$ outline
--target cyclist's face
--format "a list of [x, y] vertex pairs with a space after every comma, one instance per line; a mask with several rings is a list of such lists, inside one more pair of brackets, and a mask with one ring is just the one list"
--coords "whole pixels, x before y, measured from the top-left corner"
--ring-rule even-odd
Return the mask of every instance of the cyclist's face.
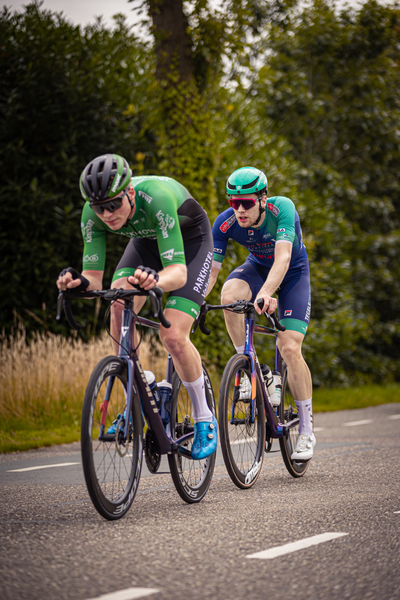
[[[124, 193], [122, 201], [122, 205], [119, 209], [112, 211], [105, 209], [103, 213], [97, 215], [109, 228], [116, 231], [123, 227], [128, 219], [132, 217], [135, 211], [135, 192], [133, 188], [129, 186], [129, 187]], [[115, 198], [121, 198], [122, 194], [118, 194]], [[132, 202], [134, 206], [131, 208], [130, 202]], [[113, 198], [107, 200], [111, 201]]]
[[[240, 201], [242, 199], [253, 199], [255, 202], [254, 206], [246, 210], [242, 204], [240, 204], [237, 210], [234, 209], [237, 221], [240, 226], [244, 228], [248, 228], [252, 226], [257, 220], [259, 216], [259, 201], [256, 199], [260, 197], [256, 194], [249, 194], [245, 196], [231, 196], [231, 199]], [[265, 209], [266, 201], [266, 196], [262, 196], [261, 205]], [[264, 219], [261, 219], [257, 226], [261, 225]]]

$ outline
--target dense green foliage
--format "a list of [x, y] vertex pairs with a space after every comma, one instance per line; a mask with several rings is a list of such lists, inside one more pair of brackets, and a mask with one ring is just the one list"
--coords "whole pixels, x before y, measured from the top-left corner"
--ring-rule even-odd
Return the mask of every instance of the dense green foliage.
[[[121, 16], [111, 31], [100, 22], [84, 31], [33, 2], [19, 16], [4, 9], [0, 16], [0, 126], [1, 274], [0, 327], [10, 331], [17, 314], [31, 329], [47, 318], [46, 326], [54, 330], [55, 279], [60, 269], [70, 264], [78, 269], [81, 261], [79, 174], [89, 159], [105, 151], [119, 152], [129, 158], [134, 173], [160, 173], [178, 178], [208, 210], [211, 221], [226, 205], [224, 185], [229, 172], [248, 163], [266, 171], [271, 194], [291, 196], [300, 215], [312, 272], [312, 320], [303, 348], [316, 385], [340, 385], [400, 379], [400, 267], [397, 258], [400, 247], [400, 185], [398, 177], [400, 157], [400, 72], [399, 68], [400, 14], [397, 6], [383, 7], [374, 0], [367, 0], [359, 9], [335, 10], [331, 2], [317, 0], [305, 7], [294, 1], [223, 0], [220, 10], [210, 8], [205, 0], [172, 3], [168, 0], [139, 0], [148, 28], [145, 42], [130, 31]], [[213, 332], [208, 339], [196, 332], [195, 341], [207, 361], [220, 368], [233, 350], [220, 313], [209, 317]], [[224, 276], [247, 255], [242, 249], [232, 245], [211, 300], [216, 303]], [[125, 244], [118, 236], [109, 236], [106, 284]], [[167, 29], [165, 15], [178, 8], [175, 24], [180, 36]], [[93, 307], [82, 308], [84, 319], [93, 332]]]

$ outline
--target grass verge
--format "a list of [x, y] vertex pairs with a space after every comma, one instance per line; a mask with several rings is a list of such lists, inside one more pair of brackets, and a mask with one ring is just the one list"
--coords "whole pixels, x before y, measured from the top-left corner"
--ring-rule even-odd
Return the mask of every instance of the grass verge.
[[[38, 419], [25, 419], [13, 417], [3, 420], [0, 424], [0, 452], [5, 453], [28, 450], [36, 448], [80, 441], [80, 407], [76, 405], [76, 409], [60, 415]], [[364, 408], [389, 403], [400, 403], [400, 385], [389, 385], [387, 386], [370, 386], [342, 389], [321, 389], [315, 391], [313, 403], [315, 413]], [[214, 391], [217, 401], [219, 388], [217, 381], [213, 381]]]

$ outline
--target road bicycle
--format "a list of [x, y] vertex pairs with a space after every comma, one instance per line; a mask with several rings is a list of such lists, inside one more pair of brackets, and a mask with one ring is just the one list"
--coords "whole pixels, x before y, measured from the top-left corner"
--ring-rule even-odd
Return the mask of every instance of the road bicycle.
[[[160, 465], [162, 455], [167, 455], [172, 479], [176, 489], [181, 498], [188, 503], [196, 503], [202, 500], [208, 490], [214, 470], [216, 453], [203, 460], [192, 460], [191, 453], [194, 431], [191, 415], [192, 405], [188, 394], [175, 370], [172, 357], [168, 354], [164, 390], [161, 402], [156, 402], [161, 398], [154, 395], [148, 383], [137, 353], [140, 342], [134, 347], [134, 327], [139, 325], [158, 330], [161, 323], [165, 328], [170, 326], [162, 310], [162, 288], [156, 287], [149, 291], [133, 288], [128, 290], [115, 289], [79, 292], [70, 291], [60, 292], [56, 319], [60, 319], [63, 305], [68, 322], [73, 329], [80, 330], [80, 325], [75, 320], [71, 307], [71, 300], [75, 298], [101, 298], [110, 302], [106, 314], [106, 321], [112, 302], [122, 302], [124, 306], [121, 325], [118, 356], [107, 356], [98, 363], [90, 377], [84, 398], [81, 425], [81, 451], [84, 476], [90, 497], [97, 511], [106, 519], [113, 520], [123, 517], [131, 506], [137, 491], [141, 473], [143, 452], [150, 472], [156, 473]], [[134, 311], [134, 296], [150, 296], [154, 316], [159, 322], [140, 317]], [[207, 371], [203, 365], [207, 403], [215, 416], [215, 404], [212, 386]]]
[[[220, 442], [225, 465], [232, 480], [239, 488], [246, 489], [254, 485], [260, 474], [263, 462], [264, 452], [271, 452], [273, 439], [278, 439], [284, 463], [289, 473], [294, 477], [302, 477], [308, 469], [309, 462], [293, 461], [291, 457], [298, 437], [299, 421], [297, 410], [288, 383], [288, 370], [276, 344], [275, 359], [275, 372], [281, 375], [282, 384], [280, 402], [276, 407], [271, 405], [271, 395], [265, 382], [254, 345], [253, 337], [255, 333], [277, 337], [279, 331], [287, 329], [279, 323], [275, 316], [264, 313], [271, 327], [255, 324], [255, 308], [253, 303], [241, 299], [234, 303], [223, 305], [203, 304], [198, 324], [203, 333], [208, 335], [210, 331], [205, 324], [206, 314], [210, 311], [222, 309], [245, 315], [245, 345], [243, 354], [234, 354], [225, 365], [221, 382], [218, 406]], [[247, 397], [243, 397], [240, 390], [247, 378], [252, 387]], [[262, 308], [264, 300], [259, 300]], [[266, 370], [271, 371], [268, 366]]]

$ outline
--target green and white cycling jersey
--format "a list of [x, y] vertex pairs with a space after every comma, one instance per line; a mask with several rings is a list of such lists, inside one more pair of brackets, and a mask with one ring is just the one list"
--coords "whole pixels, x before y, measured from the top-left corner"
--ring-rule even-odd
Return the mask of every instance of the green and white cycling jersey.
[[84, 242], [83, 263], [83, 270], [104, 270], [106, 253], [106, 236], [107, 232], [115, 233], [129, 238], [150, 239], [156, 239], [163, 267], [174, 264], [186, 264], [184, 248], [184, 239], [190, 239], [191, 235], [196, 235], [204, 218], [204, 211], [191, 196], [187, 189], [178, 182], [171, 178], [159, 176], [136, 176], [131, 179], [131, 184], [134, 188], [136, 193], [135, 198], [136, 209], [133, 218], [117, 231], [111, 229], [95, 214], [87, 201], [83, 209], [81, 227]]

